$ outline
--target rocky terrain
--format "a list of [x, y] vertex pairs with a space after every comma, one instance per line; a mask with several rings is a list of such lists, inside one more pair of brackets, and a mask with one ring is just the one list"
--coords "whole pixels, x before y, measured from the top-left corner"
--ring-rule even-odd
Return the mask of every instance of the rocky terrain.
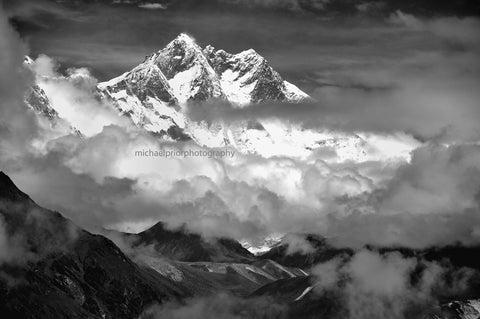
[[[106, 237], [90, 233], [78, 227], [59, 213], [38, 206], [30, 197], [19, 190], [7, 175], [0, 173], [0, 211], [2, 231], [2, 257], [0, 267], [0, 309], [4, 318], [137, 318], [150, 306], [197, 297], [214, 295], [220, 292], [229, 293], [248, 302], [261, 297], [270, 298], [278, 304], [287, 305], [286, 318], [343, 318], [347, 314], [342, 293], [336, 289], [319, 292], [315, 289], [317, 278], [309, 272], [315, 263], [328, 261], [342, 255], [347, 261], [352, 251], [334, 249], [323, 239], [311, 235], [306, 238], [315, 246], [315, 252], [309, 255], [284, 256], [281, 244], [261, 256], [254, 256], [234, 240], [217, 238], [206, 240], [183, 229], [170, 230], [160, 223], [139, 234], [110, 233], [110, 237], [119, 244], [122, 249]], [[478, 318], [479, 311], [478, 300], [479, 282], [477, 274], [466, 290], [459, 294], [456, 299], [446, 300], [448, 296], [438, 293], [442, 307], [422, 308], [415, 318], [469, 319]], [[465, 266], [478, 273], [478, 248], [453, 247], [414, 251], [406, 249], [378, 249], [381, 253], [394, 252], [427, 260], [451, 264], [457, 269]]]

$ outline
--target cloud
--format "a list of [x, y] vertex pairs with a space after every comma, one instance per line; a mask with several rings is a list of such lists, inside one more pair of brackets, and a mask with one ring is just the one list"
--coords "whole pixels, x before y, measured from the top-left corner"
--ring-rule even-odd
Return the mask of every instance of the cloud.
[[[190, 114], [194, 119], [211, 121], [218, 119], [234, 121], [246, 119], [265, 119], [278, 118], [312, 128], [327, 128], [351, 132], [378, 132], [382, 133], [405, 132], [423, 140], [430, 139], [440, 139], [446, 141], [476, 141], [480, 135], [476, 124], [480, 118], [479, 110], [476, 106], [479, 97], [476, 88], [480, 82], [480, 65], [477, 58], [480, 48], [479, 18], [422, 18], [398, 12], [384, 22], [373, 22], [361, 24], [353, 19], [349, 22], [357, 27], [348, 30], [333, 22], [324, 26], [310, 25], [308, 20], [299, 27], [287, 26], [288, 30], [299, 30], [300, 35], [282, 29], [274, 34], [279, 35], [271, 40], [263, 39], [271, 48], [265, 50], [265, 56], [279, 72], [308, 92], [317, 102], [301, 103], [293, 107], [279, 103], [266, 103], [241, 109], [234, 108], [218, 101], [201, 105], [193, 105], [189, 108]], [[297, 44], [291, 51], [282, 44], [290, 42]], [[378, 50], [378, 41], [385, 44], [385, 50]], [[256, 39], [263, 36], [255, 33], [251, 38]], [[262, 44], [255, 43], [262, 53]]]
[[28, 149], [28, 142], [36, 136], [38, 128], [36, 120], [32, 112], [27, 109], [23, 102], [23, 96], [33, 82], [33, 75], [23, 68], [23, 57], [28, 51], [27, 47], [20, 39], [17, 33], [12, 30], [2, 9], [0, 12], [0, 66], [3, 72], [0, 76], [0, 133], [3, 137], [0, 141], [0, 145], [3, 151], [0, 158], [5, 158], [9, 152], [13, 158], [18, 151]]
[[25, 259], [26, 254], [27, 256], [27, 251], [23, 245], [24, 244], [19, 236], [9, 236], [7, 230], [3, 217], [0, 214], [0, 265], [5, 264], [18, 263]]
[[412, 162], [398, 169], [394, 177], [384, 186], [370, 193], [354, 198], [345, 198], [337, 202], [343, 207], [344, 214], [332, 214], [329, 229], [332, 235], [339, 235], [338, 239], [342, 244], [357, 245], [368, 243], [379, 245], [404, 245], [412, 247], [426, 247], [434, 245], [446, 245], [455, 241], [468, 245], [479, 243], [477, 228], [480, 222], [479, 213], [480, 169], [479, 165], [480, 147], [475, 144], [451, 146], [431, 145], [420, 148], [413, 152]]
[[70, 248], [70, 246], [78, 237], [80, 230], [69, 221], [59, 217], [56, 213], [40, 208], [28, 199], [13, 202], [3, 196], [0, 200], [0, 230], [2, 231], [0, 237], [0, 264], [19, 265], [23, 265], [29, 262], [33, 262], [45, 257], [53, 252], [64, 251]]
[[287, 245], [287, 249], [286, 253], [287, 255], [296, 253], [300, 253], [306, 255], [315, 251], [315, 249], [311, 243], [304, 236], [293, 234], [288, 234], [282, 238], [282, 243], [283, 243]]
[[[442, 265], [413, 258], [407, 258], [397, 253], [380, 254], [372, 251], [362, 250], [356, 253], [348, 262], [341, 262], [334, 260], [316, 266], [313, 270], [314, 275], [317, 279], [313, 283], [315, 292], [321, 294], [326, 290], [337, 291], [343, 301], [342, 304], [346, 309], [349, 318], [369, 319], [382, 318], [402, 319], [411, 318], [423, 318], [428, 314], [439, 310], [438, 301], [440, 297], [453, 296], [464, 293], [473, 275], [473, 271], [468, 269], [460, 269], [454, 270], [447, 265]], [[455, 277], [454, 281], [449, 280], [448, 277]]]
[[480, 36], [478, 29], [480, 26], [480, 21], [477, 19], [472, 17], [468, 18], [448, 17], [424, 19], [421, 19], [411, 14], [405, 13], [401, 11], [398, 11], [390, 16], [389, 21], [396, 25], [403, 26], [411, 30], [430, 33], [453, 44], [479, 47], [480, 43]]
[[256, 298], [244, 299], [225, 294], [220, 294], [209, 297], [199, 298], [188, 300], [183, 304], [173, 303], [169, 303], [159, 306], [153, 307], [145, 312], [140, 318], [147, 319], [167, 318], [176, 319], [200, 319], [207, 318], [230, 319], [277, 319], [286, 318], [286, 307], [278, 304], [267, 298]]
[[97, 80], [91, 75], [89, 70], [85, 68], [71, 68], [66, 71], [67, 75], [63, 76], [56, 71], [58, 67], [52, 59], [44, 55], [40, 55], [31, 65], [37, 78], [37, 83], [46, 93], [53, 108], [58, 112], [59, 116], [67, 121], [85, 135], [91, 136], [101, 132], [104, 126], [113, 125], [118, 125], [128, 128], [131, 123], [127, 117], [122, 117], [118, 111], [115, 111], [115, 107], [105, 100], [101, 100], [97, 91]]
[[[263, 157], [249, 154], [239, 154], [230, 159], [200, 158], [137, 158], [133, 153], [140, 148], [202, 149], [192, 143], [169, 143], [130, 127], [106, 104], [95, 98], [96, 79], [85, 69], [72, 69], [61, 74], [51, 59], [41, 55], [35, 62], [34, 69], [58, 111], [86, 133], [86, 137], [64, 136], [47, 142], [41, 153], [29, 147], [34, 136], [42, 135], [34, 116], [23, 104], [23, 88], [28, 88], [33, 79], [19, 77], [24, 51], [20, 41], [5, 23], [5, 50], [0, 53], [8, 57], [6, 67], [11, 68], [15, 77], [2, 77], [2, 92], [7, 98], [2, 101], [2, 119], [8, 130], [18, 130], [18, 135], [2, 133], [2, 143], [20, 148], [15, 156], [3, 154], [0, 163], [22, 188], [43, 206], [54, 208], [84, 227], [113, 227], [138, 231], [161, 220], [175, 227], [187, 222], [188, 227], [207, 236], [228, 236], [238, 239], [258, 240], [272, 233], [312, 233], [332, 236], [337, 244], [357, 247], [368, 243], [417, 247], [448, 244], [458, 241], [467, 244], [478, 243], [477, 162], [478, 147], [473, 144], [447, 147], [434, 143], [413, 153], [412, 162], [382, 155], [401, 146], [408, 152], [410, 144], [417, 148], [419, 143], [400, 130], [413, 134], [419, 138], [461, 143], [478, 138], [478, 110], [476, 103], [477, 63], [472, 59], [473, 45], [466, 43], [468, 50], [444, 49], [442, 39], [440, 51], [410, 55], [391, 65], [391, 58], [379, 66], [363, 61], [348, 68], [317, 74], [316, 82], [330, 85], [320, 85], [314, 94], [318, 102], [287, 105], [272, 103], [238, 109], [214, 103], [192, 106], [191, 114], [202, 119], [278, 118], [312, 128], [338, 129], [343, 136], [359, 131], [376, 133], [358, 133], [369, 142], [363, 145], [365, 152], [377, 155], [362, 163], [338, 161], [339, 148], [325, 147], [306, 159], [282, 156]], [[364, 40], [370, 28], [354, 34]], [[374, 34], [392, 34], [382, 26]], [[407, 37], [411, 29], [399, 33], [403, 42]], [[344, 31], [334, 28], [333, 33], [341, 38]], [[400, 42], [403, 52], [412, 44]], [[26, 123], [15, 125], [18, 116]]]

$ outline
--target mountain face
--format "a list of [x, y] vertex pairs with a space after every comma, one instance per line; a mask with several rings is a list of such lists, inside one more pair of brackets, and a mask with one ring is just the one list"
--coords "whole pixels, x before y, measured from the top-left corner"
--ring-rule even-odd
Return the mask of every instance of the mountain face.
[[26, 194], [22, 193], [4, 173], [0, 173], [0, 218], [2, 229], [2, 247], [0, 263], [0, 309], [3, 318], [36, 318], [40, 319], [75, 318], [135, 318], [150, 304], [173, 300], [189, 295], [186, 289], [180, 287], [170, 280], [147, 268], [139, 266], [122, 253], [112, 242], [104, 237], [91, 234], [79, 228], [59, 214], [39, 207]]
[[[241, 144], [239, 136], [254, 131], [265, 131], [260, 124], [253, 129], [248, 123], [240, 123], [235, 126], [229, 126], [218, 123], [209, 126], [191, 121], [182, 110], [183, 105], [194, 102], [199, 103], [210, 100], [219, 100], [239, 107], [264, 101], [299, 102], [309, 98], [307, 94], [281, 78], [277, 72], [271, 68], [266, 60], [253, 50], [248, 50], [235, 55], [208, 46], [204, 49], [197, 45], [193, 38], [185, 34], [181, 34], [163, 49], [147, 57], [140, 65], [118, 77], [97, 86], [104, 97], [113, 101], [119, 111], [123, 114], [129, 116], [136, 125], [158, 135], [175, 140], [185, 140], [192, 139], [202, 146], [217, 147]], [[263, 132], [263, 139], [269, 139], [268, 132]]]
[[[161, 222], [138, 234], [123, 234], [124, 238], [130, 245], [134, 253], [136, 261], [151, 267], [164, 276], [184, 285], [199, 293], [217, 293], [221, 290], [244, 296], [249, 294], [256, 289], [265, 284], [284, 278], [304, 277], [308, 274], [298, 268], [283, 266], [271, 260], [260, 260], [247, 250], [239, 242], [226, 238], [216, 238], [204, 239], [200, 235], [188, 232], [184, 227], [174, 230], [169, 229]], [[202, 284], [198, 285], [198, 278], [202, 278]]]
[[222, 87], [229, 101], [238, 105], [242, 105], [267, 101], [280, 101], [293, 103], [308, 99], [308, 95], [289, 82], [283, 80], [281, 76], [272, 68], [269, 65], [266, 59], [261, 56], [253, 49], [247, 50], [235, 55], [228, 53], [223, 50], [216, 50], [211, 46], [207, 46], [203, 51], [216, 72], [219, 76]]
[[[63, 135], [74, 134], [81, 136], [81, 132], [71, 125], [65, 120], [59, 116], [58, 112], [53, 108], [49, 99], [45, 91], [38, 85], [33, 85], [27, 93], [26, 93], [24, 101], [27, 106], [39, 115], [39, 120], [41, 125], [48, 126], [56, 132], [59, 136]], [[29, 68], [34, 61], [28, 56], [24, 60], [24, 67]]]
[[152, 227], [138, 234], [127, 236], [132, 243], [133, 247], [146, 246], [151, 246], [158, 255], [175, 260], [189, 262], [197, 262], [201, 261], [212, 262], [242, 262], [249, 263], [255, 260], [254, 256], [237, 242], [233, 240], [225, 238], [214, 238], [209, 241], [205, 240], [198, 234], [189, 233], [183, 228], [176, 230], [168, 230], [163, 223], [160, 222]]
[[220, 99], [238, 106], [267, 101], [298, 102], [309, 98], [307, 94], [303, 92], [295, 86], [283, 80], [281, 76], [268, 64], [267, 60], [251, 49], [235, 55], [221, 50], [216, 50], [211, 46], [202, 49], [193, 38], [185, 34], [181, 34], [163, 49], [147, 57], [144, 62], [132, 70], [115, 79], [99, 84], [100, 88], [113, 96], [122, 92], [132, 95], [143, 101], [148, 97], [156, 99], [167, 105], [182, 104], [189, 102], [199, 102], [211, 99]]
[[258, 258], [272, 260], [286, 266], [297, 267], [304, 269], [308, 269], [316, 264], [325, 262], [337, 258], [347, 259], [353, 255], [354, 251], [347, 248], [336, 248], [330, 245], [326, 239], [315, 235], [310, 234], [305, 236], [305, 241], [313, 248], [308, 252], [293, 252], [289, 253], [288, 248], [288, 244], [280, 242], [272, 247], [269, 251], [259, 254]]

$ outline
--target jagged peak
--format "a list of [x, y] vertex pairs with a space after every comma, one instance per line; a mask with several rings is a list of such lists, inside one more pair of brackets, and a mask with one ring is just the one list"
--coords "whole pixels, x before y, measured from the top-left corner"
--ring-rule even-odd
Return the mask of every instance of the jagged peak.
[[264, 57], [262, 56], [252, 48], [251, 48], [247, 50], [245, 50], [237, 54], [239, 56], [246, 56], [253, 55], [258, 56], [262, 58]]
[[202, 50], [201, 49], [196, 42], [194, 38], [189, 35], [185, 33], [181, 33], [173, 40], [166, 46], [166, 48], [170, 48], [175, 47], [179, 45], [185, 47], [189, 47]]
[[186, 33], [181, 33], [162, 49], [146, 57], [143, 63], [133, 70], [136, 76], [143, 78], [155, 77], [162, 73], [166, 81], [161, 81], [169, 84], [173, 95], [181, 105], [191, 99], [202, 100], [213, 98], [225, 99], [236, 104], [254, 103], [268, 99], [298, 101], [307, 95], [293, 85], [287, 82], [269, 65], [268, 61], [253, 48], [234, 54], [218, 49], [211, 45], [207, 45], [203, 48], [198, 45], [193, 37]]
[[191, 44], [196, 44], [196, 42], [194, 38], [186, 33], [180, 33], [175, 40], [185, 42]]

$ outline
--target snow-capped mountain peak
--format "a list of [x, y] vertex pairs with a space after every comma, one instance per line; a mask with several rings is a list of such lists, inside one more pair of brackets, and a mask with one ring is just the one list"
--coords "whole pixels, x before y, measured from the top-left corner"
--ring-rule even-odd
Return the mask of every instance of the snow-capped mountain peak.
[[[195, 141], [202, 146], [217, 147], [228, 145], [236, 145], [243, 150], [249, 150], [251, 141], [269, 139], [268, 132], [249, 129], [248, 123], [238, 123], [229, 128], [219, 125], [208, 126], [191, 122], [181, 110], [181, 106], [189, 102], [200, 102], [212, 99], [219, 99], [240, 107], [248, 104], [271, 100], [295, 102], [308, 98], [307, 94], [284, 80], [268, 63], [266, 59], [252, 49], [235, 54], [230, 54], [223, 50], [216, 50], [211, 46], [202, 49], [193, 38], [183, 32], [160, 50], [146, 57], [143, 62], [131, 70], [114, 79], [99, 84], [98, 88], [104, 97], [110, 99], [120, 112], [131, 117], [136, 125], [163, 136], [167, 135], [176, 140], [179, 136], [170, 136], [169, 131], [183, 132]], [[250, 137], [245, 135], [249, 131], [253, 132]]]
[[281, 76], [269, 65], [267, 60], [253, 49], [249, 49], [233, 55], [222, 50], [216, 50], [211, 46], [207, 46], [203, 51], [219, 76], [223, 88], [227, 96], [229, 101], [240, 106], [252, 103], [257, 103], [265, 101], [299, 102], [310, 97], [295, 86], [283, 80]]
[[197, 45], [193, 38], [183, 33], [172, 41], [163, 49], [154, 54], [150, 57], [165, 75], [177, 98], [180, 103], [184, 103], [191, 100], [200, 101], [216, 98], [226, 99], [226, 98], [216, 74], [206, 58], [203, 54], [201, 47]]
[[[346, 161], [366, 161], [383, 155], [367, 154], [366, 149], [372, 149], [367, 139], [354, 134], [305, 129], [280, 120], [240, 121], [229, 123], [218, 121], [209, 124], [192, 121], [185, 112], [184, 104], [192, 102], [201, 102], [213, 99], [220, 99], [237, 107], [263, 102], [273, 101], [289, 103], [295, 103], [311, 98], [294, 85], [284, 80], [279, 73], [275, 71], [266, 59], [255, 50], [250, 49], [234, 54], [209, 46], [202, 49], [193, 38], [185, 34], [181, 34], [164, 48], [146, 57], [143, 62], [129, 71], [109, 81], [98, 84], [98, 96], [109, 101], [104, 105], [113, 105], [121, 115], [129, 117], [136, 126], [150, 132], [163, 139], [172, 140], [192, 140], [201, 146], [214, 148], [228, 146], [235, 148], [241, 153], [256, 154], [264, 157], [287, 156], [294, 158], [309, 159], [319, 148], [334, 149], [337, 156], [331, 160]], [[34, 94], [28, 103], [33, 108], [41, 104], [40, 113], [55, 114], [43, 102], [49, 100], [41, 94]], [[404, 156], [406, 147], [389, 157]], [[25, 60], [27, 68], [32, 61]]]
[[[203, 101], [215, 98], [224, 100], [239, 106], [271, 100], [290, 102], [297, 102], [309, 98], [307, 94], [283, 79], [268, 63], [266, 59], [252, 49], [235, 54], [228, 53], [223, 50], [215, 50], [211, 45], [203, 49], [189, 35], [182, 33], [163, 49], [147, 57], [144, 62], [129, 72], [113, 80], [100, 84], [99, 87], [104, 90], [110, 90], [129, 75], [135, 74], [135, 81], [141, 84], [150, 83], [159, 84], [174, 97], [170, 100], [167, 95], [160, 99], [164, 102], [170, 102], [175, 99], [180, 105], [190, 101]], [[165, 79], [160, 79], [160, 72]], [[143, 100], [144, 94], [138, 97]], [[153, 76], [154, 80], [149, 80]]]

